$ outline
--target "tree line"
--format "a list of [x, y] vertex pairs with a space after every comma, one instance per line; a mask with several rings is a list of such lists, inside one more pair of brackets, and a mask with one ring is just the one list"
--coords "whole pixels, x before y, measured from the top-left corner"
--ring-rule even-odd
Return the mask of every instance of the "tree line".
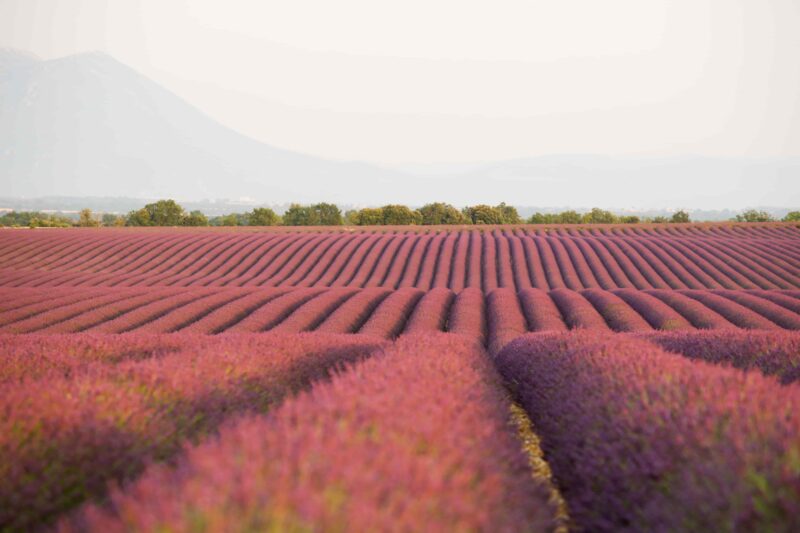
[[[515, 207], [502, 203], [494, 206], [480, 204], [459, 209], [447, 203], [437, 202], [415, 209], [398, 204], [342, 211], [333, 203], [319, 203], [308, 205], [292, 204], [282, 216], [269, 208], [258, 207], [244, 213], [234, 213], [210, 217], [197, 210], [187, 211], [173, 199], [155, 201], [125, 215], [105, 214], [97, 216], [89, 209], [80, 210], [77, 220], [60, 215], [37, 212], [9, 212], [0, 216], [0, 226], [58, 227], [143, 226], [325, 226], [351, 225], [362, 226], [385, 225], [475, 225], [532, 224], [585, 224], [686, 223], [691, 222], [689, 214], [681, 209], [670, 216], [644, 217], [617, 214], [598, 208], [582, 213], [572, 210], [555, 213], [535, 213], [526, 219], [522, 218]], [[748, 210], [731, 220], [739, 222], [767, 222], [775, 220], [768, 212]], [[800, 221], [800, 211], [791, 211], [781, 221]]]

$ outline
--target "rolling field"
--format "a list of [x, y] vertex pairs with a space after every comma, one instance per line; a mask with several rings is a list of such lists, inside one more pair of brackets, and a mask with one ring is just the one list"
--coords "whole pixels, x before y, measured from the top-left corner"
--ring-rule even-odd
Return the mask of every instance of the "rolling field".
[[712, 224], [531, 229], [527, 227], [471, 229], [413, 228], [289, 230], [92, 229], [0, 231], [0, 531], [25, 531], [41, 527], [65, 531], [683, 531], [792, 531], [800, 528], [800, 258], [800, 228], [787, 224]]

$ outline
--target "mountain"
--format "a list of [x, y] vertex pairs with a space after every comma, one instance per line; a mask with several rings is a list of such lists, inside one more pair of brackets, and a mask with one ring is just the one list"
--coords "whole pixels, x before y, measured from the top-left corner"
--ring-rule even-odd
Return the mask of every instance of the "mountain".
[[389, 185], [398, 183], [399, 172], [359, 163], [333, 161], [274, 148], [251, 139], [221, 125], [168, 90], [105, 54], [95, 53], [81, 54], [48, 61], [25, 61], [21, 54], [7, 53], [0, 62], [9, 66], [0, 71], [0, 182], [6, 196], [83, 196], [172, 197], [184, 199], [251, 197], [263, 201], [362, 201], [389, 196]]
[[39, 58], [30, 53], [9, 48], [0, 48], [0, 73], [13, 68], [32, 65], [39, 62]]
[[0, 53], [0, 193], [5, 197], [83, 197], [172, 198], [189, 201], [249, 198], [260, 203], [327, 201], [354, 205], [379, 205], [387, 203], [423, 204], [432, 201], [446, 201], [458, 205], [505, 202], [520, 206], [555, 206], [651, 209], [676, 208], [725, 210], [764, 205], [795, 208], [800, 205], [800, 158], [728, 158], [697, 156], [665, 157], [615, 157], [599, 155], [551, 155], [495, 162], [398, 166], [385, 168], [364, 163], [336, 161], [279, 149], [248, 138], [220, 124], [163, 87], [105, 54], [91, 53], [44, 61], [24, 52], [2, 49]]

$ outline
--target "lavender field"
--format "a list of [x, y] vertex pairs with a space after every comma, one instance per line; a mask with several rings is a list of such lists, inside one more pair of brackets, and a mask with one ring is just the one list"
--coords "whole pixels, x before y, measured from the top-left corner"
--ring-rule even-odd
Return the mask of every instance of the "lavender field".
[[0, 234], [0, 531], [797, 531], [800, 527], [800, 231], [794, 224], [728, 224], [448, 228], [245, 229], [135, 228], [9, 230]]

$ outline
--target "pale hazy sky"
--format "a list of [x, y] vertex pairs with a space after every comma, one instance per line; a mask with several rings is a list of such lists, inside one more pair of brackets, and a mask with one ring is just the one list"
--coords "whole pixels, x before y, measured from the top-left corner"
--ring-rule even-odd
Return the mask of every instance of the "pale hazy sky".
[[723, 156], [800, 156], [800, 0], [603, 0], [455, 1], [303, 0], [0, 0], [0, 45], [27, 50], [47, 59], [89, 50], [104, 51], [169, 88], [221, 122], [245, 134], [277, 146], [330, 157], [385, 163], [478, 161], [559, 153], [669, 155], [686, 153]]

